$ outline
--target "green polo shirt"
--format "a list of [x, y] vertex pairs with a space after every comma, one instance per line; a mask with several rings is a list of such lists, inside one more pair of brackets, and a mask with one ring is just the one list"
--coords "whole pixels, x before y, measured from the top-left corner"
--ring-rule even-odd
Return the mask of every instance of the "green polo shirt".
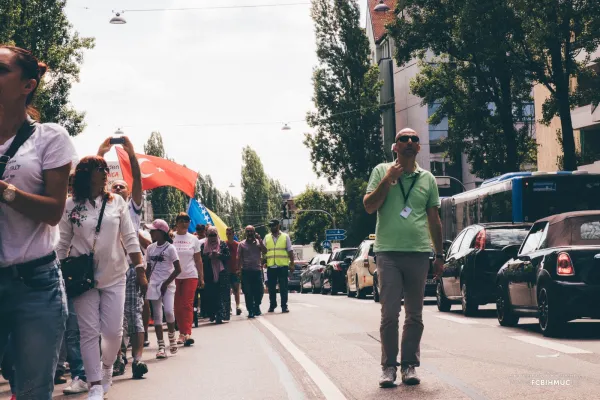
[[[438, 188], [435, 178], [430, 172], [420, 168], [417, 163], [417, 169], [412, 174], [403, 174], [401, 180], [406, 194], [416, 178], [416, 183], [411, 191], [406, 204], [399, 183], [392, 185], [384, 202], [377, 212], [376, 238], [374, 248], [375, 252], [395, 251], [408, 252], [431, 252], [431, 243], [426, 210], [432, 207], [440, 207], [440, 202]], [[373, 170], [367, 188], [367, 194], [375, 191], [389, 168], [395, 163], [381, 163]], [[413, 210], [406, 219], [400, 215], [406, 205]]]

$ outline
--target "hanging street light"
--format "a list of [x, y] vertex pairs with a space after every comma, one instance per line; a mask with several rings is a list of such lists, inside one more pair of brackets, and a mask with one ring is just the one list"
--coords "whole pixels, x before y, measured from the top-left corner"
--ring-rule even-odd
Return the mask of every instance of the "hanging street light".
[[111, 24], [125, 24], [127, 23], [124, 17], [121, 16], [122, 13], [124, 13], [124, 11], [119, 12], [121, 13], [113, 11], [114, 14], [115, 12], [115, 15], [110, 21]]
[[374, 7], [374, 11], [377, 12], [386, 12], [390, 10], [390, 8], [386, 3], [385, 5], [384, 0], [380, 0], [378, 4]]
[[232, 182], [229, 187], [230, 188], [235, 188], [235, 186]]
[[124, 132], [120, 129], [122, 128], [118, 128], [115, 132], [114, 134], [117, 135], [124, 135]]
[[291, 126], [290, 128], [288, 124], [284, 124], [283, 128], [282, 126], [282, 131], [287, 131], [291, 130]]

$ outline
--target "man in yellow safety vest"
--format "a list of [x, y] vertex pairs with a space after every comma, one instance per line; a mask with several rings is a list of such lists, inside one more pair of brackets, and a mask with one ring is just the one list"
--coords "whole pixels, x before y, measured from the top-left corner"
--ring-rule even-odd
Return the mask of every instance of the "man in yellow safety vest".
[[271, 233], [266, 235], [264, 241], [266, 248], [264, 252], [266, 257], [267, 275], [267, 284], [269, 293], [270, 305], [268, 312], [273, 313], [277, 305], [277, 283], [279, 283], [282, 309], [282, 313], [288, 313], [289, 311], [287, 304], [288, 296], [288, 269], [293, 272], [295, 267], [294, 258], [291, 241], [289, 235], [280, 231], [279, 220], [274, 219], [269, 222]]

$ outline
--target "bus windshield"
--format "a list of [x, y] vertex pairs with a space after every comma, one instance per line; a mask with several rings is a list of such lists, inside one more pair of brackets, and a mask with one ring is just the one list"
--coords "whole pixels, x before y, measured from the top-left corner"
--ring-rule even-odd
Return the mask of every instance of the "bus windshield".
[[534, 180], [529, 178], [524, 178], [522, 182], [523, 186], [523, 217], [525, 222], [532, 222], [548, 216], [566, 212], [577, 211], [596, 210], [600, 209], [600, 176], [594, 175], [576, 175], [566, 176], [562, 176], [544, 177], [543, 179], [538, 178]]

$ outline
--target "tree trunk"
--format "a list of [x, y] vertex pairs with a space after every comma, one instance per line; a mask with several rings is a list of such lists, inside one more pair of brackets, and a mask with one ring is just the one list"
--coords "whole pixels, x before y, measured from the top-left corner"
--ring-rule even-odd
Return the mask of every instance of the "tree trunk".
[[503, 132], [505, 136], [506, 152], [506, 157], [504, 165], [505, 172], [516, 172], [520, 171], [520, 164], [517, 152], [517, 135], [515, 129], [513, 110], [511, 84], [510, 76], [506, 76], [502, 78], [500, 83], [502, 92], [500, 96], [501, 103], [497, 105], [501, 120]]

